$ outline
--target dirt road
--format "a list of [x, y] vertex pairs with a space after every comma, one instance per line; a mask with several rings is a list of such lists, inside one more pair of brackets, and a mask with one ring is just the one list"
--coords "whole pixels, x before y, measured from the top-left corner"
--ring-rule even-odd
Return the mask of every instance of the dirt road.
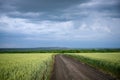
[[55, 63], [52, 78], [51, 76], [51, 80], [117, 80], [113, 78], [112, 77], [97, 70], [85, 64], [80, 62], [68, 57], [61, 55], [57, 55], [55, 58]]

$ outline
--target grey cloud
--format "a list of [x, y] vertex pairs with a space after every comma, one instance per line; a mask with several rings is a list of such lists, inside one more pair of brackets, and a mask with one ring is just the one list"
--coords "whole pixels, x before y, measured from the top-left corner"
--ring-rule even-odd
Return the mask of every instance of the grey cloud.
[[[97, 13], [101, 14], [104, 17], [111, 17], [111, 18], [115, 17], [115, 18], [120, 16], [118, 13], [120, 13], [119, 6], [120, 8], [120, 1], [118, 0], [110, 0], [112, 1], [106, 0], [107, 1], [101, 0], [98, 1], [94, 0], [63, 0], [12, 0], [10, 3], [9, 0], [4, 0], [6, 1], [0, 1], [0, 4], [2, 4], [0, 12], [4, 14], [5, 14], [10, 17], [25, 18], [30, 19], [34, 21], [48, 20], [53, 21], [62, 21], [77, 20], [81, 20]], [[33, 13], [33, 15], [27, 14], [29, 13]], [[19, 13], [14, 13], [14, 12], [18, 12]], [[6, 11], [5, 13], [3, 12]], [[118, 14], [113, 14], [116, 13]], [[79, 8], [78, 6], [79, 4]], [[11, 13], [12, 11], [12, 15]], [[38, 15], [39, 14], [41, 15]], [[104, 15], [105, 14], [107, 15]]]
[[80, 10], [82, 12], [86, 12], [88, 16], [89, 15], [93, 15], [91, 14], [101, 16], [103, 17], [106, 17], [117, 18], [115, 17], [119, 18], [120, 14], [119, 15], [120, 11], [120, 1], [118, 0], [100, 0], [98, 1], [94, 0], [89, 1], [91, 2], [84, 3], [78, 6], [77, 10]]
[[46, 12], [51, 11], [60, 11], [58, 10], [63, 9], [74, 5], [84, 3], [90, 0], [75, 0], [77, 1], [73, 0], [20, 0], [14, 4], [17, 8], [17, 10], [19, 10], [24, 12], [28, 11], [39, 12], [43, 11], [41, 12], [45, 12], [48, 11]]
[[[73, 15], [69, 14], [71, 15], [66, 14], [68, 15], [65, 14], [69, 12], [65, 12], [62, 10], [66, 10], [70, 7], [76, 6], [76, 5], [88, 2], [89, 1], [91, 0], [75, 0], [77, 1], [71, 0], [11, 0], [11, 2], [8, 0], [3, 0], [5, 1], [0, 1], [0, 12], [2, 16], [2, 14], [4, 15], [8, 15], [6, 16], [17, 18], [15, 17], [20, 18], [26, 18], [36, 20], [45, 20], [60, 21], [65, 21], [73, 19], [77, 16]], [[38, 15], [36, 18], [36, 16], [26, 15], [28, 13], [32, 13], [36, 14], [37, 13], [41, 13], [39, 14], [43, 13], [42, 15]], [[69, 13], [73, 13], [75, 12], [71, 12]], [[17, 12], [19, 13], [16, 13]]]
[[15, 10], [15, 6], [11, 5], [14, 3], [12, 2], [16, 2], [16, 0], [1, 0], [0, 3], [0, 13], [4, 13], [8, 12], [13, 11]]

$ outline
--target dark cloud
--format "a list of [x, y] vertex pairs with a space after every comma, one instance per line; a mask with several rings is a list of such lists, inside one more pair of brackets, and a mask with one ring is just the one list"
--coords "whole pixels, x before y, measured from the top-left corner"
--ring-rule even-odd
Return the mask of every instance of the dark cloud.
[[[29, 42], [34, 44], [37, 40], [39, 44], [35, 44], [34, 46], [41, 46], [39, 45], [44, 43], [46, 44], [42, 46], [51, 46], [52, 44], [53, 43], [48, 41], [52, 39], [54, 45], [54, 41], [56, 40], [58, 45], [62, 45], [59, 42], [59, 40], [64, 42], [63, 45], [64, 47], [66, 43], [65, 40], [67, 41], [71, 41], [71, 40], [75, 41], [78, 40], [83, 42], [80, 43], [87, 43], [83, 41], [87, 41], [95, 41], [99, 41], [94, 43], [93, 47], [99, 42], [102, 41], [107, 40], [105, 41], [114, 40], [109, 43], [113, 43], [115, 42], [120, 43], [119, 39], [120, 37], [120, 26], [119, 28], [120, 22], [120, 1], [118, 0], [0, 0], [0, 38], [1, 36], [0, 43], [1, 47], [9, 47], [13, 46], [16, 47], [16, 45], [23, 46], [21, 47], [28, 45], [29, 47], [33, 47], [32, 46]], [[71, 46], [79, 46], [78, 42], [73, 42], [74, 45]], [[71, 45], [71, 42], [68, 44], [67, 45]], [[85, 44], [86, 47], [89, 44]], [[27, 42], [29, 43], [27, 44], [25, 43]], [[39, 41], [42, 40], [44, 41]]]
[[0, 16], [7, 13], [14, 11], [16, 11], [16, 9], [14, 8], [18, 7], [13, 5], [15, 3], [16, 3], [17, 0], [0, 0]]
[[[102, 0], [98, 0], [98, 1], [93, 0], [91, 1], [90, 1], [84, 4], [80, 5], [78, 9], [82, 12], [90, 13], [86, 15], [93, 15], [91, 14], [96, 15], [100, 16], [98, 15], [102, 14], [100, 15], [104, 17], [119, 18], [120, 14], [119, 15], [120, 11], [120, 1], [118, 0], [105, 0], [107, 1]], [[76, 10], [75, 8], [74, 10]]]
[[118, 4], [119, 3], [112, 5], [102, 5], [96, 8], [98, 9], [96, 10], [103, 11], [116, 12], [118, 13], [119, 12], [120, 14], [120, 3]]
[[[11, 0], [11, 2], [8, 0], [1, 1], [3, 0], [1, 0], [0, 3], [0, 11], [1, 15], [2, 13], [7, 15], [7, 16], [20, 18], [24, 18], [38, 20], [44, 20], [61, 21], [73, 20], [82, 19], [87, 17], [92, 14], [89, 13], [99, 12], [105, 14], [103, 13], [107, 13], [108, 15], [105, 16], [109, 17], [108, 16], [112, 17], [116, 16], [114, 17], [120, 16], [120, 15], [116, 14], [118, 15], [114, 14], [115, 13], [120, 13], [120, 1], [118, 0], [113, 0], [115, 1], [111, 0], [112, 1], [107, 0], [105, 1], [101, 0], [97, 1], [93, 0]], [[41, 14], [36, 16], [30, 15], [27, 13], [31, 12], [36, 15], [36, 13], [40, 13]], [[76, 7], [79, 5], [80, 7]], [[84, 4], [84, 6], [81, 6], [82, 5]], [[111, 14], [112, 15], [109, 15], [109, 13]], [[17, 11], [18, 13], [15, 12]], [[13, 12], [12, 14], [10, 13]], [[114, 13], [112, 14], [110, 13]], [[90, 4], [92, 5], [89, 5]]]
[[91, 0], [20, 0], [13, 5], [16, 6], [18, 11], [19, 10], [24, 12], [28, 11], [29, 13], [30, 11], [37, 12], [42, 12], [40, 11], [44, 12], [48, 11], [46, 12], [51, 11], [59, 11], [59, 9], [64, 9], [69, 7], [75, 5], [83, 3], [90, 1]]
[[[77, 1], [73, 0], [11, 0], [11, 2], [8, 0], [1, 1], [3, 0], [1, 0], [0, 3], [1, 4], [0, 7], [0, 13], [6, 15], [10, 17], [17, 18], [15, 17], [20, 18], [24, 18], [36, 20], [49, 20], [56, 21], [54, 20], [59, 21], [65, 21], [73, 19], [75, 19], [76, 15], [70, 15], [72, 14], [65, 16], [67, 15], [63, 15], [69, 12], [65, 11], [71, 7], [73, 7], [83, 3], [89, 2], [91, 0], [75, 0]], [[37, 14], [36, 13], [36, 12], [41, 14], [42, 13], [44, 14], [36, 16], [26, 15], [26, 14], [30, 12]], [[69, 13], [75, 13], [73, 12], [69, 11], [71, 12]], [[17, 12], [19, 13], [16, 13]]]

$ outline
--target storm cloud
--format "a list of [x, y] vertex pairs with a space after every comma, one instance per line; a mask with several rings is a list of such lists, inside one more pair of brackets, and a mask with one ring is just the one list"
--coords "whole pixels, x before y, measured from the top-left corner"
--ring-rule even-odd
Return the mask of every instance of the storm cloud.
[[[30, 45], [35, 45], [29, 47], [44, 46], [57, 46], [78, 47], [82, 47], [84, 42], [85, 47], [91, 47], [87, 45], [89, 44], [89, 41], [91, 44], [94, 43], [92, 47], [105, 47], [104, 43], [111, 46], [105, 46], [108, 47], [119, 47], [120, 41], [120, 31], [119, 33], [120, 25], [120, 1], [118, 0], [14, 0], [8, 1], [10, 0], [3, 0], [5, 1], [0, 0], [0, 36], [1, 38], [0, 42], [1, 46], [0, 47], [28, 47]], [[36, 42], [40, 44], [29, 44], [31, 42]], [[23, 45], [23, 46], [17, 43], [19, 42], [25, 45]], [[28, 46], [24, 46], [27, 44], [26, 41], [28, 42]], [[43, 44], [42, 44], [42, 42], [47, 44], [49, 45]], [[51, 42], [51, 44], [48, 44], [48, 42]], [[101, 45], [98, 44], [100, 41]], [[80, 43], [78, 44], [76, 46], [76, 43]], [[55, 41], [56, 43], [53, 42]]]

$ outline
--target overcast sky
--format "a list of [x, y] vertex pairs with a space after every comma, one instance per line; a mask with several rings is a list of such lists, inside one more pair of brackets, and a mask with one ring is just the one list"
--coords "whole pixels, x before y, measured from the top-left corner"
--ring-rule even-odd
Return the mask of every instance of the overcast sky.
[[3, 48], [18, 48], [23, 47], [21, 48], [28, 47], [63, 47], [84, 48], [120, 48], [120, 0], [0, 0], [0, 47]]

